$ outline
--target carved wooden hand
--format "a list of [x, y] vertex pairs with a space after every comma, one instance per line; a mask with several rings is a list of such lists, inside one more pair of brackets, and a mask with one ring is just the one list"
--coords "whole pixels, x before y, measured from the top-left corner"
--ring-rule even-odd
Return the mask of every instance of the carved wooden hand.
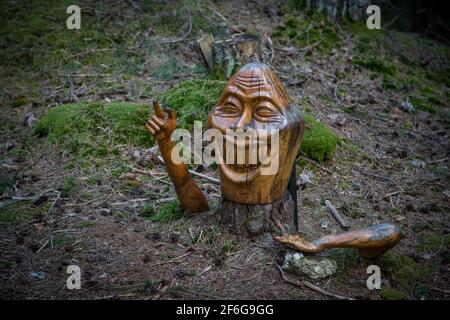
[[158, 102], [154, 100], [153, 105], [154, 114], [146, 123], [145, 127], [150, 134], [156, 138], [170, 178], [173, 184], [182, 208], [187, 209], [194, 213], [199, 212], [208, 211], [208, 206], [207, 201], [201, 190], [193, 180], [185, 164], [183, 163], [174, 163], [172, 156], [172, 151], [175, 146], [171, 139], [171, 135], [176, 128], [176, 118], [174, 110], [162, 111]]
[[154, 136], [158, 141], [161, 141], [170, 139], [172, 133], [176, 128], [176, 119], [175, 112], [170, 109], [166, 112], [162, 112], [159, 102], [153, 100], [153, 106], [154, 114], [148, 121], [145, 126], [148, 132]]
[[329, 248], [355, 248], [359, 249], [359, 254], [364, 257], [371, 258], [378, 256], [395, 246], [400, 241], [403, 236], [397, 226], [386, 223], [382, 224], [371, 226], [364, 229], [356, 230], [333, 235], [325, 236], [311, 242], [303, 239], [296, 235], [292, 235], [277, 237], [274, 239], [281, 243], [288, 245], [301, 252], [313, 253], [317, 253]]

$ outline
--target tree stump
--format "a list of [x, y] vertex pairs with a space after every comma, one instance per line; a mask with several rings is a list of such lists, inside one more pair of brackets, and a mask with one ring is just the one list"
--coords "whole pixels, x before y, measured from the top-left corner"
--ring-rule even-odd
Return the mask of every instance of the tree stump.
[[203, 35], [202, 37], [197, 40], [197, 45], [201, 55], [204, 59], [207, 66], [211, 72], [215, 73], [215, 76], [219, 78], [223, 77], [227, 79], [230, 77], [237, 67], [252, 61], [259, 61], [261, 57], [260, 38], [255, 35], [246, 33], [227, 39], [217, 40], [210, 34]]
[[267, 233], [275, 235], [290, 234], [295, 234], [297, 231], [294, 218], [295, 206], [294, 202], [289, 192], [286, 192], [282, 199], [269, 204], [255, 204], [257, 205], [237, 203], [226, 199], [222, 199], [221, 208], [219, 209], [220, 221], [223, 225], [227, 226], [231, 231], [239, 236], [255, 239]]

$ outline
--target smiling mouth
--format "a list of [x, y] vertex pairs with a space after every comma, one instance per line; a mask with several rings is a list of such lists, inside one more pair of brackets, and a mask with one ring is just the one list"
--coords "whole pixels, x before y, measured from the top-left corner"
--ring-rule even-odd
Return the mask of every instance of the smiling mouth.
[[260, 176], [261, 170], [260, 165], [253, 169], [242, 169], [242, 171], [236, 171], [232, 165], [220, 164], [220, 167], [223, 174], [230, 180], [237, 184], [247, 183], [251, 182], [259, 176]]
[[[248, 147], [246, 147], [245, 152], [245, 164], [236, 164], [237, 151], [237, 147], [234, 143], [234, 163], [226, 163], [226, 156], [219, 154], [223, 161], [219, 165], [222, 172], [227, 178], [235, 183], [239, 184], [244, 183], [249, 183], [256, 179], [257, 177], [261, 175], [261, 169], [267, 166], [271, 165], [269, 160], [265, 163], [261, 163], [258, 152], [257, 163], [250, 163], [249, 159], [250, 157]], [[267, 154], [270, 154], [270, 146], [267, 146], [268, 150]], [[259, 148], [254, 148], [257, 150], [252, 152], [257, 152]]]

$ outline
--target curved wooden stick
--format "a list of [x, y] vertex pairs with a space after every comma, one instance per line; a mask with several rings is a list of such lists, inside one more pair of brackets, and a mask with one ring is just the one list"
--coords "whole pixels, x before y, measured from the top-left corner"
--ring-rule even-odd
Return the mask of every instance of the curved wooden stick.
[[180, 161], [176, 165], [172, 158], [172, 151], [175, 147], [174, 143], [171, 139], [172, 132], [176, 129], [176, 118], [174, 110], [162, 111], [158, 101], [153, 102], [154, 115], [150, 118], [145, 126], [148, 132], [156, 138], [170, 178], [173, 184], [182, 208], [187, 209], [194, 213], [199, 212], [203, 212], [208, 210], [208, 203], [203, 193], [194, 181], [185, 164]]
[[311, 242], [303, 239], [296, 235], [295, 236], [289, 235], [274, 238], [279, 242], [288, 245], [301, 252], [313, 253], [317, 253], [329, 248], [354, 248], [359, 249], [359, 254], [366, 258], [372, 258], [380, 255], [395, 246], [403, 237], [399, 228], [391, 224], [385, 223], [368, 227], [364, 229], [356, 230], [333, 235], [325, 236]]

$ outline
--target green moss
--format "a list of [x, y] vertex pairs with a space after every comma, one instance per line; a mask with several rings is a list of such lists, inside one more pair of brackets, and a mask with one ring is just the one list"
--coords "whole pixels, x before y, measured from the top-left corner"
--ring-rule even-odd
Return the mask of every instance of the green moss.
[[408, 296], [404, 293], [396, 289], [389, 286], [383, 286], [383, 287], [380, 292], [380, 296], [385, 300], [407, 300], [408, 298]]
[[175, 75], [181, 71], [180, 63], [179, 62], [175, 55], [170, 55], [165, 61], [156, 67], [154, 69], [152, 75], [156, 78], [162, 80], [164, 80], [173, 79]]
[[234, 239], [230, 239], [232, 240], [227, 240], [223, 243], [221, 248], [221, 252], [225, 254], [229, 254], [235, 252], [237, 249], [238, 245], [238, 241]]
[[437, 111], [435, 107], [429, 102], [420, 97], [412, 96], [413, 97], [409, 97], [409, 101], [413, 104], [413, 106], [422, 111], [428, 112], [431, 113], [436, 113]]
[[20, 107], [29, 103], [28, 102], [26, 99], [20, 98], [22, 99], [17, 99], [12, 102], [12, 107], [15, 108]]
[[0, 195], [1, 195], [5, 192], [9, 190], [13, 184], [11, 179], [5, 176], [0, 173]]
[[91, 156], [104, 156], [110, 154], [114, 154], [114, 146], [118, 144], [129, 144], [139, 146], [150, 146], [153, 140], [149, 136], [145, 130], [144, 125], [150, 115], [150, 111], [148, 106], [129, 103], [116, 102], [111, 104], [97, 103], [86, 103], [62, 105], [51, 109], [36, 124], [34, 132], [41, 136], [47, 136], [48, 140], [52, 143], [58, 144], [64, 152], [67, 152], [75, 155], [79, 158], [88, 158]]
[[355, 58], [352, 63], [358, 66], [372, 71], [383, 75], [387, 75], [391, 76], [395, 74], [395, 69], [392, 65], [388, 65], [386, 62], [376, 59], [370, 59], [368, 60], [360, 58]]
[[206, 126], [207, 118], [209, 113], [218, 101], [226, 83], [225, 81], [213, 80], [188, 80], [180, 83], [169, 90], [163, 95], [162, 100], [163, 105], [174, 109], [177, 114], [177, 121], [178, 127], [190, 130], [193, 126], [194, 120], [202, 121], [205, 128]]
[[63, 178], [59, 187], [59, 191], [61, 192], [61, 196], [64, 197], [69, 197], [75, 193], [78, 189], [79, 188], [79, 184], [75, 177], [72, 176], [68, 176]]
[[393, 252], [388, 252], [378, 258], [377, 263], [380, 267], [382, 273], [390, 276], [393, 282], [403, 287], [407, 287], [412, 285], [416, 281], [422, 279], [426, 274], [426, 270], [421, 266], [417, 264], [414, 260], [409, 257], [397, 254]]
[[302, 152], [308, 157], [314, 160], [321, 162], [332, 159], [334, 151], [338, 142], [338, 138], [336, 134], [328, 127], [324, 124], [317, 120], [313, 117], [309, 115], [305, 114], [304, 116], [306, 127], [302, 144], [300, 150]]
[[146, 218], [151, 218], [154, 214], [155, 216], [156, 211], [153, 205], [148, 204], [141, 208], [139, 212], [139, 216]]
[[0, 260], [0, 271], [2, 271], [10, 269], [14, 264], [13, 262], [7, 260], [1, 259]]
[[45, 214], [49, 207], [45, 205], [39, 206], [33, 206], [31, 201], [21, 201], [19, 202], [13, 203], [0, 207], [0, 222], [8, 224], [15, 224], [25, 222], [33, 219], [38, 215]]
[[85, 221], [80, 223], [75, 226], [76, 227], [81, 229], [94, 227], [97, 224], [93, 221]]
[[359, 261], [358, 255], [356, 250], [352, 249], [336, 249], [331, 252], [331, 258], [336, 261], [336, 262], [338, 266], [338, 272], [340, 273], [344, 273], [353, 272], [353, 271], [359, 264], [358, 259]]
[[445, 250], [450, 248], [450, 234], [443, 235], [439, 235], [432, 232], [425, 232], [424, 234], [420, 236], [420, 242], [419, 240], [418, 250], [422, 252], [435, 253], [440, 249], [445, 251]]
[[53, 238], [52, 242], [53, 242], [54, 247], [61, 247], [67, 245], [71, 243], [75, 240], [73, 236], [68, 234], [62, 233], [57, 233]]
[[184, 215], [180, 208], [179, 201], [175, 200], [162, 205], [159, 209], [158, 207], [157, 213], [152, 216], [151, 215], [151, 220], [157, 222], [170, 222], [182, 218]]
[[289, 17], [284, 20], [283, 24], [275, 29], [273, 36], [281, 41], [289, 41], [300, 47], [304, 47], [315, 44], [319, 50], [324, 53], [330, 53], [332, 49], [341, 47], [341, 40], [336, 31], [334, 24], [328, 21], [325, 16], [315, 14], [307, 18], [293, 17]]

